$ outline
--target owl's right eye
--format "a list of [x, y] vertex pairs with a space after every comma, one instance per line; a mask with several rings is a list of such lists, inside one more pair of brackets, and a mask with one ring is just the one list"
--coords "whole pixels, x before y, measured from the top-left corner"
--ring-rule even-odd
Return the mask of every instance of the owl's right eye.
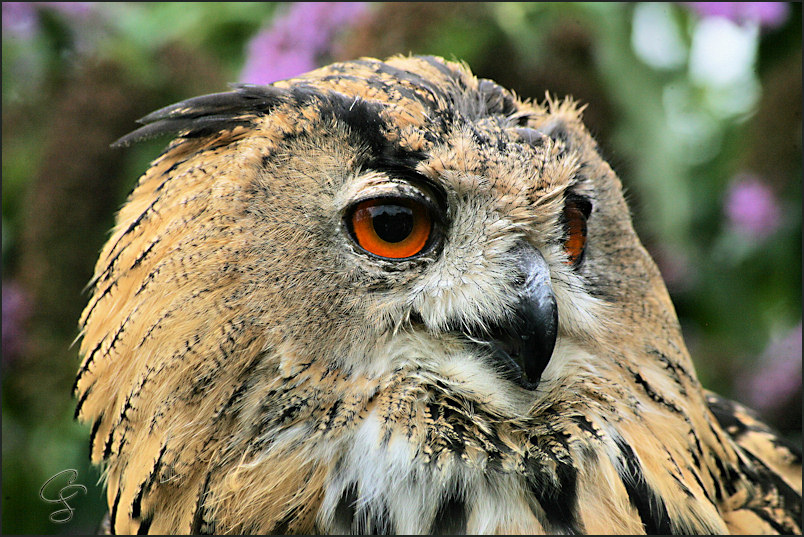
[[571, 195], [567, 198], [564, 209], [563, 217], [567, 232], [567, 237], [564, 243], [564, 248], [568, 257], [567, 263], [573, 266], [579, 265], [584, 255], [587, 237], [587, 221], [592, 209], [592, 204], [586, 199], [575, 195]]
[[427, 206], [413, 199], [403, 198], [380, 198], [360, 202], [347, 215], [347, 224], [355, 242], [364, 250], [379, 257], [390, 259], [403, 259], [412, 257], [422, 252], [429, 242], [433, 229], [433, 218]]

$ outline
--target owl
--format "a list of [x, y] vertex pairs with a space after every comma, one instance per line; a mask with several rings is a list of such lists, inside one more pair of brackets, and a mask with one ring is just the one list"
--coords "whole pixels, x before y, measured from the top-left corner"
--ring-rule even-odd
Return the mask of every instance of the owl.
[[82, 360], [75, 384], [78, 418], [91, 425], [91, 460], [102, 467], [109, 507], [107, 529], [113, 533], [355, 533], [650, 534], [799, 533], [801, 529], [801, 456], [747, 409], [701, 388], [660, 273], [634, 232], [620, 182], [581, 121], [582, 108], [571, 100], [531, 103], [487, 79], [477, 79], [465, 65], [433, 57], [398, 57], [341, 62], [269, 86], [239, 85], [229, 92], [193, 98], [153, 113], [117, 145], [167, 133], [176, 137], [141, 177], [125, 202], [95, 268], [91, 297], [80, 319]]

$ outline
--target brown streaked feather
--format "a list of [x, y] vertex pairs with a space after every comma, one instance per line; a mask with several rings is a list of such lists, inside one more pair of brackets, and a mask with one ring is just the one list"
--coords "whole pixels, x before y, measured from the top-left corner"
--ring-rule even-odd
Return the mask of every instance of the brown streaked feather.
[[[96, 265], [92, 295], [81, 317], [83, 360], [76, 379], [77, 418], [92, 424], [91, 458], [105, 469], [110, 531], [120, 533], [652, 533], [801, 532], [801, 456], [744, 408], [702, 390], [660, 273], [635, 235], [619, 181], [581, 122], [581, 108], [572, 101], [527, 102], [492, 82], [475, 78], [466, 66], [432, 57], [395, 57], [383, 62], [371, 59], [335, 64], [271, 86], [239, 86], [232, 92], [193, 98], [145, 116], [143, 127], [117, 142], [118, 146], [165, 133], [177, 137], [142, 176], [123, 208]], [[515, 383], [491, 348], [475, 341], [486, 327], [510, 322], [521, 280], [513, 253], [523, 241], [545, 258], [559, 319], [557, 343], [539, 379], [529, 388]], [[417, 191], [439, 209], [439, 246], [418, 257], [395, 262], [369, 255], [350, 242], [343, 219], [351, 204], [377, 194]], [[565, 206], [568, 199], [585, 202], [585, 255], [567, 264]]]

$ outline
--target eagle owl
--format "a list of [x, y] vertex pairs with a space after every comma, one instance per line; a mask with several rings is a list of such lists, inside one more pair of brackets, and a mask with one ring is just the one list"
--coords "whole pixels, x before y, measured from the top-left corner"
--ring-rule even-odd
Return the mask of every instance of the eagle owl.
[[474, 77], [466, 66], [433, 57], [396, 57], [337, 63], [270, 86], [239, 85], [229, 92], [193, 98], [150, 114], [119, 145], [166, 133], [176, 137], [135, 185], [97, 262], [91, 298], [81, 317], [83, 359], [75, 384], [78, 418], [91, 424], [91, 460], [103, 467], [109, 506], [107, 529], [118, 533], [368, 533], [800, 533], [801, 524], [801, 456], [744, 408], [704, 390], [697, 380], [670, 298], [657, 268], [635, 235], [619, 179], [600, 156], [572, 101], [527, 102], [491, 81]]

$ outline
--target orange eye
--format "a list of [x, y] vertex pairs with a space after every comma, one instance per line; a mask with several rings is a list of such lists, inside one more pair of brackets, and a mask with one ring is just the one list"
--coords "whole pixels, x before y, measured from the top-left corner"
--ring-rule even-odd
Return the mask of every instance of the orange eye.
[[587, 236], [587, 219], [591, 211], [591, 205], [587, 200], [574, 196], [567, 199], [564, 210], [564, 216], [567, 232], [567, 238], [564, 244], [565, 251], [569, 258], [566, 264], [577, 265], [580, 261], [584, 253]]
[[349, 218], [350, 227], [356, 241], [365, 250], [377, 256], [393, 259], [401, 259], [411, 257], [421, 252], [428, 241], [432, 228], [432, 220], [426, 207], [419, 203], [406, 199], [375, 199], [359, 203]]

